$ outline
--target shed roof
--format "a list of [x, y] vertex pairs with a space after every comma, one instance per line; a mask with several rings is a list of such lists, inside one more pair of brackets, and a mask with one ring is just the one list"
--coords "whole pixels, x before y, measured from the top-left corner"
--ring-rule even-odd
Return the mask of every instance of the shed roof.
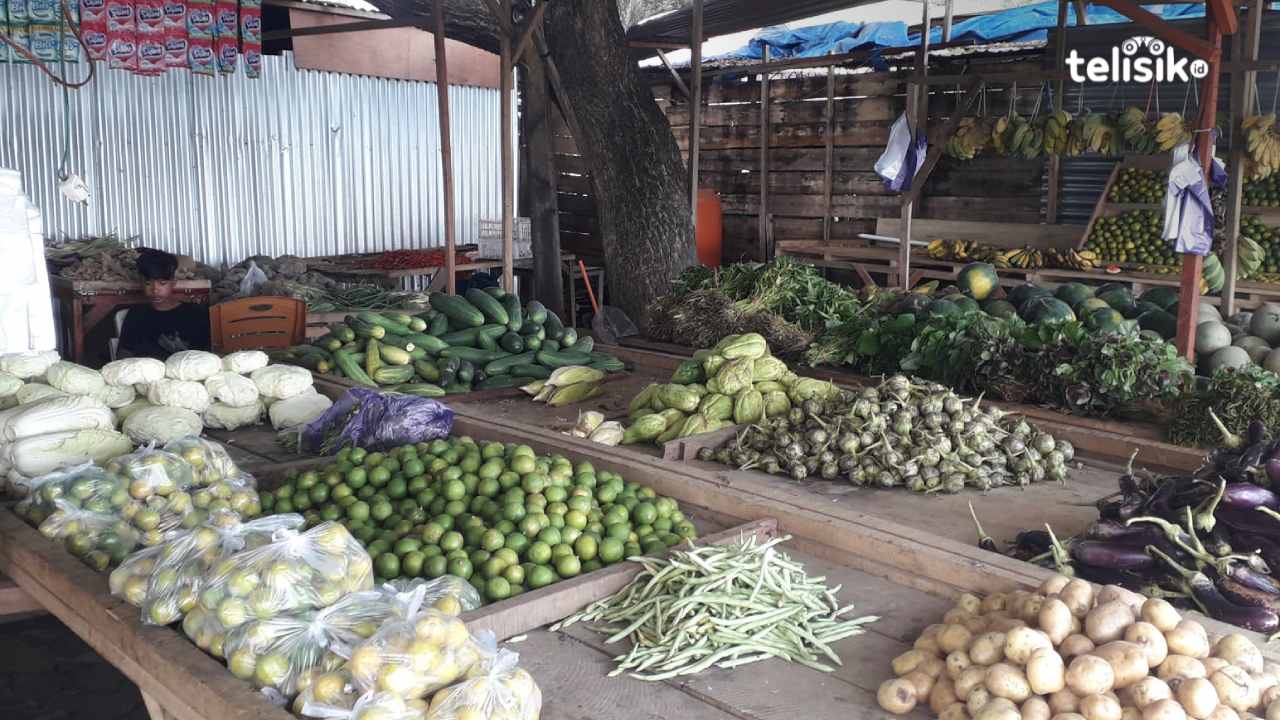
[[[709, 37], [745, 31], [794, 21], [838, 10], [873, 4], [876, 0], [790, 0], [784, 3], [777, 0], [704, 0], [703, 11], [704, 32]], [[693, 10], [692, 0], [650, 0], [633, 3], [629, 13], [624, 10], [624, 24], [628, 25], [627, 38], [636, 41], [688, 43]]]

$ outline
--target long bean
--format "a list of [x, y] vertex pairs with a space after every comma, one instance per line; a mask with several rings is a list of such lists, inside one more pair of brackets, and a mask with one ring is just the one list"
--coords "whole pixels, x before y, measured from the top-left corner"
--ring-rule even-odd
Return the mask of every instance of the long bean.
[[760, 544], [753, 536], [735, 544], [677, 550], [665, 558], [636, 558], [643, 569], [624, 589], [553, 626], [556, 631], [581, 622], [609, 635], [605, 643], [631, 640], [631, 650], [615, 658], [617, 666], [611, 675], [626, 673], [643, 680], [660, 681], [717, 667], [726, 669], [777, 657], [828, 673], [834, 670], [821, 659], [841, 664], [831, 644], [862, 633], [864, 625], [879, 619], [873, 616], [845, 619], [853, 605], [840, 606], [836, 596], [840, 587], [828, 588], [823, 577], [807, 577], [803, 567], [775, 549], [788, 538], [776, 538]]

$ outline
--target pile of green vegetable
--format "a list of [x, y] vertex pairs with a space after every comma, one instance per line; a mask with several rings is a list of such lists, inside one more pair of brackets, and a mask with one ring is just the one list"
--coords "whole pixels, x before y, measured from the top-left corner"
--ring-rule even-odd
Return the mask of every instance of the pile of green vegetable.
[[331, 327], [330, 332], [310, 345], [295, 346], [274, 356], [277, 361], [298, 363], [318, 372], [342, 376], [366, 386], [379, 386], [426, 397], [488, 389], [513, 388], [549, 378], [556, 368], [583, 365], [606, 372], [622, 371], [626, 366], [610, 354], [595, 351], [591, 337], [579, 337], [576, 329], [564, 326], [560, 318], [535, 300], [522, 307], [518, 297], [496, 288], [472, 289], [464, 297], [435, 292], [430, 298], [431, 309], [415, 316], [395, 313], [360, 312]]
[[478, 442], [466, 436], [399, 447], [386, 453], [347, 448], [339, 452], [331, 464], [303, 472], [294, 471], [278, 489], [261, 492], [260, 502], [267, 513], [302, 512], [310, 527], [329, 520], [341, 523], [368, 549], [378, 578], [457, 576], [472, 582], [486, 598], [496, 601], [644, 553], [659, 553], [697, 534], [675, 501], [585, 461], [575, 464], [563, 456], [538, 456], [529, 446]]
[[1072, 445], [1033, 428], [1024, 419], [961, 397], [939, 385], [914, 383], [904, 375], [893, 375], [877, 387], [867, 387], [856, 393], [835, 390], [824, 397], [810, 397], [788, 412], [749, 425], [718, 449], [702, 448], [697, 458], [788, 477], [798, 481], [814, 476], [827, 480], [844, 479], [856, 486], [885, 488], [904, 487], [916, 492], [959, 492], [967, 487], [985, 491], [995, 487], [1026, 484], [1048, 480], [1065, 482], [1068, 462], [1075, 456]]

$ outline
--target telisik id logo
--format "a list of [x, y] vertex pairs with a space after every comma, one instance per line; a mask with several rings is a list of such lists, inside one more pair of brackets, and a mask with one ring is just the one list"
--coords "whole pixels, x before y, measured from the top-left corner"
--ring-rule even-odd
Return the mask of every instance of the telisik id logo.
[[1173, 48], [1166, 46], [1164, 42], [1151, 36], [1135, 36], [1126, 40], [1119, 46], [1112, 49], [1109, 57], [1083, 58], [1076, 49], [1071, 50], [1065, 61], [1068, 67], [1071, 80], [1076, 83], [1093, 82], [1188, 82], [1205, 77], [1209, 71], [1209, 64], [1204, 60], [1176, 56]]

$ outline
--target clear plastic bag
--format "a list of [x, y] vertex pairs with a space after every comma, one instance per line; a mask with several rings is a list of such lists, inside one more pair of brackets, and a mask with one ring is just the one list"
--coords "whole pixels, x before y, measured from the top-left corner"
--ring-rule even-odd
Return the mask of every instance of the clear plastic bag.
[[314, 713], [343, 713], [351, 711], [361, 696], [348, 672], [344, 668], [328, 671], [313, 668], [300, 674], [297, 684], [298, 695], [293, 701], [292, 710], [295, 715], [314, 719], [333, 716], [326, 714], [309, 715], [304, 712], [309, 706]]
[[14, 509], [32, 524], [38, 526], [56, 509], [56, 501], [63, 499], [72, 505], [96, 512], [109, 513], [120, 513], [130, 500], [122, 479], [111, 475], [90, 461], [80, 465], [46, 474], [17, 484], [18, 489], [27, 493]]
[[128, 556], [109, 576], [109, 589], [113, 596], [119, 597], [135, 607], [142, 607], [146, 597], [148, 582], [159, 561], [161, 553], [166, 546], [162, 545], [143, 549]]
[[[218, 510], [232, 510], [246, 519], [254, 518], [262, 514], [259, 496], [256, 490], [256, 478], [246, 473], [241, 473], [216, 481], [208, 486], [192, 491], [193, 514], [199, 518], [198, 524], [204, 521], [204, 517]], [[189, 527], [193, 524], [184, 521]]]
[[194, 507], [190, 491], [193, 486], [193, 475], [191, 466], [177, 455], [148, 446], [132, 453], [115, 458], [105, 464], [104, 470], [127, 490], [131, 503], [122, 509], [122, 514], [140, 533], [143, 545], [155, 546], [165, 541], [168, 533], [184, 528], [188, 529], [199, 524], [199, 518], [187, 520]]
[[60, 499], [55, 502], [56, 509], [39, 525], [39, 530], [45, 537], [61, 541], [69, 552], [97, 570], [104, 571], [110, 566], [123, 562], [138, 544], [140, 534], [118, 515], [90, 511], [77, 506], [64, 499]]
[[372, 637], [351, 650], [348, 667], [357, 685], [365, 691], [386, 692], [405, 698], [421, 698], [460, 679], [480, 658], [479, 647], [461, 620], [429, 608], [403, 620], [388, 622]]
[[426, 715], [426, 702], [419, 699], [406, 699], [390, 693], [370, 692], [356, 698], [350, 707], [346, 707], [347, 696], [343, 696], [337, 704], [327, 704], [316, 701], [304, 702], [297, 711], [302, 717], [317, 720], [327, 719], [340, 720], [423, 720]]
[[437, 691], [431, 700], [426, 720], [539, 720], [542, 702], [542, 695], [539, 687], [528, 672], [518, 667], [518, 654], [505, 649], [499, 649], [495, 654], [474, 665], [468, 673], [465, 682]]
[[218, 562], [240, 551], [253, 549], [270, 543], [276, 531], [283, 529], [299, 530], [305, 522], [302, 516], [294, 514], [277, 515], [245, 522], [238, 513], [228, 509], [217, 509], [211, 513], [204, 524], [165, 543], [143, 588], [143, 600], [138, 605], [142, 610], [143, 623], [165, 626], [179, 620], [196, 606], [210, 572]]
[[422, 608], [435, 610], [450, 616], [458, 616], [465, 612], [477, 609], [484, 603], [478, 590], [468, 581], [453, 575], [444, 575], [436, 579], [426, 580], [417, 578], [409, 579], [396, 579], [383, 584], [379, 589], [385, 593], [391, 594], [405, 611], [401, 615], [408, 617], [415, 614]]
[[219, 480], [240, 476], [242, 472], [221, 444], [196, 436], [187, 436], [170, 441], [164, 445], [163, 450], [178, 456], [191, 467], [194, 486], [207, 486]]

